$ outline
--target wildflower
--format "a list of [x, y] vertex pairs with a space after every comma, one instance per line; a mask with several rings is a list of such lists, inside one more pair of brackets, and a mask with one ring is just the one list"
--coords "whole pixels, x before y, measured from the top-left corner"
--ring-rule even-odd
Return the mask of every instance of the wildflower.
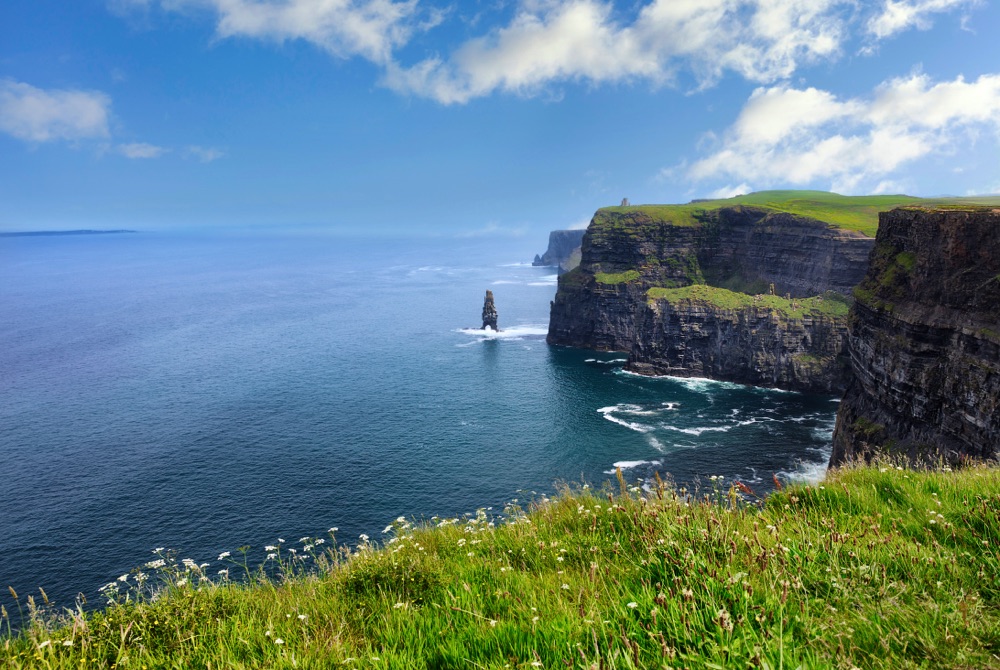
[[51, 640], [46, 640], [44, 641], [38, 645], [40, 650], [41, 649], [47, 647], [51, 644]]
[[570, 586], [568, 584], [564, 583], [561, 587], [562, 590], [569, 590], [570, 588]]
[[391, 524], [385, 527], [381, 533], [386, 534], [392, 531], [393, 527]]
[[65, 640], [62, 642], [62, 646], [70, 647], [74, 644], [72, 640]]
[[126, 582], [128, 578], [128, 574], [124, 574], [118, 577], [118, 581], [122, 582]]
[[182, 587], [186, 585], [188, 580], [186, 579], [188, 578], [183, 578], [179, 580], [178, 580], [176, 585], [179, 587]]
[[302, 621], [304, 621], [307, 619], [307, 615], [303, 614], [299, 614], [297, 618]]
[[277, 558], [277, 554], [275, 553], [270, 553], [268, 554], [267, 555], [266, 560], [276, 559]]
[[393, 605], [393, 609], [398, 609], [407, 607], [407, 604], [404, 602], [398, 602]]
[[284, 644], [284, 640], [281, 638], [276, 638], [275, 637], [274, 642], [276, 645], [282, 645]]
[[158, 554], [164, 551], [165, 550], [164, 547], [158, 547], [151, 551], [153, 552], [151, 553]]
[[495, 627], [497, 624], [497, 620], [491, 619], [489, 620], [489, 624], [491, 627]]
[[335, 533], [340, 529], [337, 527], [332, 527], [328, 529], [329, 534], [330, 533]]
[[278, 538], [278, 543], [280, 544], [285, 542], [286, 541], [282, 538]]
[[359, 539], [366, 544], [369, 540], [369, 535], [363, 533], [359, 535]]
[[203, 569], [204, 568], [209, 567], [210, 564], [208, 563], [203, 563], [198, 566], [198, 567]]
[[277, 547], [274, 545], [266, 545], [264, 549], [266, 550], [264, 551], [272, 552], [277, 550]]
[[164, 567], [166, 563], [163, 559], [159, 559], [145, 563], [145, 567], [151, 569], [156, 569]]
[[474, 556], [474, 552], [471, 551], [466, 553], [467, 556], [470, 557]]
[[218, 560], [222, 560], [230, 556], [232, 552], [226, 551], [219, 554], [217, 561]]
[[266, 637], [271, 637], [273, 633], [269, 630], [268, 630], [264, 632]]
[[228, 569], [222, 569], [218, 571], [218, 574], [224, 577], [228, 577], [229, 571]]
[[634, 609], [638, 607], [638, 603], [634, 601], [627, 603], [627, 607], [631, 609]]

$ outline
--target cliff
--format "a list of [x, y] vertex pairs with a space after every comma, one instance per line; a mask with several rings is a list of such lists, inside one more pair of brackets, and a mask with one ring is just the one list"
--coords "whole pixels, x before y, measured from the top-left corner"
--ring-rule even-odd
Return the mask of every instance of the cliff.
[[807, 299], [789, 299], [768, 295], [751, 296], [706, 286], [696, 285], [682, 289], [650, 289], [648, 307], [641, 312], [642, 321], [637, 326], [638, 337], [630, 352], [628, 369], [644, 374], [705, 377], [806, 392], [829, 393], [844, 391], [850, 378], [846, 354], [848, 305], [844, 297], [834, 293]]
[[870, 268], [855, 292], [856, 301], [849, 318], [850, 356], [854, 379], [839, 409], [831, 465], [884, 452], [919, 460], [975, 458], [997, 458], [1000, 453], [1000, 209], [966, 207], [945, 209], [904, 208], [882, 214]]
[[[580, 267], [561, 276], [550, 319], [548, 343], [594, 349], [630, 352], [628, 368], [641, 373], [701, 376], [798, 390], [843, 391], [846, 384], [846, 309], [843, 298], [801, 309], [800, 299], [846, 293], [863, 278], [873, 240], [861, 233], [820, 220], [767, 207], [739, 205], [713, 208], [690, 206], [611, 207], [597, 211], [584, 237]], [[717, 289], [694, 296], [671, 291], [698, 285]]]
[[573, 269], [579, 265], [581, 255], [580, 249], [585, 230], [558, 230], [550, 232], [547, 251], [540, 256], [536, 255], [532, 265], [537, 266], [557, 266], [562, 273]]

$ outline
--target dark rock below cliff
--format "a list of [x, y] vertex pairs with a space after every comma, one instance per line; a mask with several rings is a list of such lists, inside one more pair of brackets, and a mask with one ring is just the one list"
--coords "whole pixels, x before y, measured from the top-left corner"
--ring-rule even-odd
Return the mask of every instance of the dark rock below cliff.
[[943, 459], [951, 463], [966, 457], [995, 460], [1000, 452], [1000, 209], [928, 209], [904, 208], [882, 214], [869, 271], [855, 292], [856, 301], [849, 318], [850, 353], [854, 379], [839, 409], [831, 464], [835, 465], [855, 459], [869, 459], [878, 454], [900, 455], [916, 461]]

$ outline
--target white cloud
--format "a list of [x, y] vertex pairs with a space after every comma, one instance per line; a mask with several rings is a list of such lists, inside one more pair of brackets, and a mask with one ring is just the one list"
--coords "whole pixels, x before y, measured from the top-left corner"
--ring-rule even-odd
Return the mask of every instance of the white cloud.
[[789, 76], [802, 64], [837, 55], [845, 31], [840, 10], [851, 4], [850, 0], [655, 0], [643, 6], [631, 24], [616, 22], [613, 3], [596, 0], [523, 0], [510, 24], [462, 44], [446, 61], [437, 56], [408, 67], [390, 63], [384, 82], [398, 91], [427, 96], [446, 104], [459, 103], [497, 91], [530, 94], [555, 81], [581, 81], [595, 84], [643, 79], [659, 84], [674, 80], [678, 68], [687, 67], [703, 86], [711, 84], [729, 70], [752, 80], [766, 82]]
[[116, 150], [122, 155], [131, 159], [143, 159], [156, 158], [169, 151], [169, 150], [162, 147], [146, 143], [137, 142], [117, 145]]
[[[417, 0], [159, 0], [159, 6], [166, 10], [202, 9], [213, 13], [216, 18], [216, 31], [219, 38], [245, 37], [282, 42], [288, 40], [305, 40], [339, 57], [360, 56], [379, 64], [387, 62], [395, 49], [407, 43], [415, 30], [426, 29], [440, 20], [440, 14], [431, 12], [428, 19], [420, 22]], [[113, 10], [128, 7], [141, 10], [148, 9], [156, 0], [108, 0]]]
[[199, 145], [191, 145], [186, 147], [184, 152], [187, 156], [195, 158], [203, 163], [209, 163], [219, 159], [225, 155], [223, 151], [215, 148], [198, 146]]
[[979, 0], [885, 0], [880, 13], [873, 16], [868, 20], [866, 28], [870, 35], [878, 39], [883, 39], [912, 28], [925, 30], [931, 27], [931, 15], [969, 7], [979, 4]]
[[591, 220], [591, 217], [588, 216], [568, 226], [568, 230], [584, 230], [588, 228]]
[[896, 186], [886, 177], [903, 165], [933, 153], [951, 150], [965, 136], [971, 136], [983, 128], [1000, 132], [1000, 75], [985, 75], [970, 83], [960, 77], [952, 81], [936, 83], [919, 74], [882, 83], [870, 97], [842, 100], [828, 92], [811, 88], [798, 89], [782, 86], [755, 90], [732, 127], [725, 134], [719, 149], [688, 167], [687, 176], [696, 181], [715, 179], [753, 180], [758, 185], [788, 184], [803, 185], [825, 180], [834, 191], [853, 192], [863, 183], [885, 191]]
[[4, 79], [0, 81], [0, 130], [19, 139], [34, 142], [46, 142], [58, 140], [77, 140], [108, 137], [111, 100], [108, 96], [100, 92], [69, 89], [40, 89], [25, 83]]
[[753, 188], [744, 181], [737, 186], [728, 185], [711, 192], [708, 196], [711, 199], [727, 199], [752, 192]]

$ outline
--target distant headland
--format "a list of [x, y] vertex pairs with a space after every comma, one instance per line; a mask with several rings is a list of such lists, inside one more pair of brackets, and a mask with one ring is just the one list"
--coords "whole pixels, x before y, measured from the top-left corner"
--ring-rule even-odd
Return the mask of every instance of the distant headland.
[[41, 231], [30, 231], [0, 232], [0, 237], [40, 236], [89, 235], [108, 234], [135, 233], [139, 231], [125, 229], [109, 230], [101, 230], [82, 229], [78, 230], [63, 230]]

